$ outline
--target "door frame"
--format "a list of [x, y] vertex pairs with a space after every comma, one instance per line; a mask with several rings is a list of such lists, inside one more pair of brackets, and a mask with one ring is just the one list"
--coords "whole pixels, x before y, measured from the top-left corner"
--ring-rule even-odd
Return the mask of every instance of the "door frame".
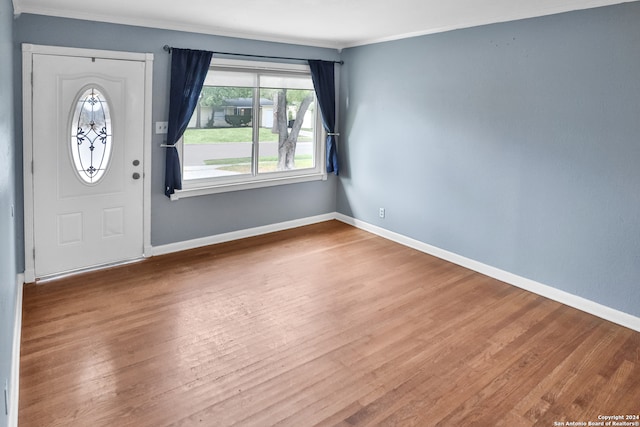
[[24, 216], [25, 282], [30, 283], [36, 281], [35, 270], [34, 197], [33, 178], [33, 134], [32, 130], [33, 122], [33, 54], [40, 54], [91, 58], [96, 57], [107, 59], [137, 61], [145, 63], [144, 92], [143, 149], [143, 257], [148, 257], [152, 255], [151, 237], [151, 154], [152, 132], [152, 96], [153, 54], [64, 47], [55, 46], [37, 45], [25, 43], [22, 47], [22, 69], [23, 119], [23, 148]]

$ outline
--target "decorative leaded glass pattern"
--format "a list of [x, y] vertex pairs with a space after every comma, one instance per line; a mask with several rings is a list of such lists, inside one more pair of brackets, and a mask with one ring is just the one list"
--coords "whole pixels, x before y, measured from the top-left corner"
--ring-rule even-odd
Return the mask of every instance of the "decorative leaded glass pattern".
[[96, 87], [90, 87], [80, 96], [76, 104], [71, 127], [71, 151], [77, 173], [84, 182], [91, 184], [97, 183], [101, 179], [109, 164], [112, 146], [112, 129], [109, 104], [103, 94]]

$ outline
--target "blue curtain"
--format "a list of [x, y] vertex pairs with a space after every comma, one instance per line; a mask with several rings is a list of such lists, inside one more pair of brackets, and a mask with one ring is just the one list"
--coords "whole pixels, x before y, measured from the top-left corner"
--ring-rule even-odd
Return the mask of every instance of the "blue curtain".
[[[167, 140], [166, 144], [175, 146], [186, 129], [198, 101], [201, 90], [211, 62], [212, 52], [184, 49], [172, 48], [169, 116]], [[182, 189], [181, 169], [177, 149], [169, 146], [166, 150], [165, 181], [165, 193], [168, 198], [176, 190]]]
[[322, 115], [324, 128], [327, 132], [326, 151], [326, 166], [327, 172], [332, 172], [338, 175], [338, 162], [336, 142], [336, 132], [335, 125], [336, 121], [335, 114], [335, 87], [334, 62], [329, 61], [309, 60], [309, 65], [316, 94]]

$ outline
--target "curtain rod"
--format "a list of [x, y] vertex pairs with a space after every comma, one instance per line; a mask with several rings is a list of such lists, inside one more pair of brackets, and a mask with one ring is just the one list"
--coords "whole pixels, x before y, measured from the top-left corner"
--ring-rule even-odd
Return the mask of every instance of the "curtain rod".
[[[213, 54], [227, 55], [247, 57], [274, 59], [294, 60], [299, 61], [308, 61], [308, 59], [304, 58], [287, 57], [275, 56], [270, 56], [250, 54], [244, 54], [228, 52], [212, 51]], [[173, 47], [167, 45], [163, 45], [163, 50], [171, 54]], [[326, 61], [331, 62], [342, 65], [344, 64], [344, 61]]]

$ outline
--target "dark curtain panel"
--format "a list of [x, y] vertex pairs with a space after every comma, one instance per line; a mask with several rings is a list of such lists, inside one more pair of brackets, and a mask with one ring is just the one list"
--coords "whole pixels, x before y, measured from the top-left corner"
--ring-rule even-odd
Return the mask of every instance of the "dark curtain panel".
[[[186, 129], [197, 103], [206, 76], [209, 68], [212, 56], [211, 52], [195, 50], [172, 48], [171, 53], [171, 73], [169, 119], [168, 124], [167, 145], [175, 145]], [[175, 189], [182, 189], [181, 169], [177, 149], [169, 146], [166, 150], [165, 186], [165, 194], [169, 198]]]
[[336, 132], [335, 125], [336, 121], [335, 112], [335, 87], [334, 62], [315, 60], [308, 60], [316, 94], [322, 115], [324, 127], [328, 134], [326, 144], [326, 164], [327, 172], [332, 172], [338, 175], [338, 162], [336, 142]]

